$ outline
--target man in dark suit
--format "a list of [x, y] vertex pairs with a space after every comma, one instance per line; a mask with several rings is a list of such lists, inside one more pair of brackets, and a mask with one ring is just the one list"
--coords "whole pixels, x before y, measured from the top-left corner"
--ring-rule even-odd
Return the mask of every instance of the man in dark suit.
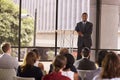
[[96, 68], [96, 67], [95, 63], [91, 61], [88, 59], [90, 55], [90, 49], [86, 47], [82, 49], [82, 56], [83, 58], [79, 60], [78, 60], [77, 64], [78, 63], [77, 69], [82, 70], [95, 70]]
[[92, 41], [91, 37], [93, 24], [92, 23], [87, 21], [87, 17], [88, 17], [87, 13], [83, 13], [82, 16], [82, 21], [76, 24], [78, 25], [75, 27], [75, 31], [77, 31], [78, 35], [78, 41], [77, 45], [78, 47], [77, 60], [83, 57], [81, 55], [81, 51], [84, 47], [88, 47], [90, 49], [92, 45]]

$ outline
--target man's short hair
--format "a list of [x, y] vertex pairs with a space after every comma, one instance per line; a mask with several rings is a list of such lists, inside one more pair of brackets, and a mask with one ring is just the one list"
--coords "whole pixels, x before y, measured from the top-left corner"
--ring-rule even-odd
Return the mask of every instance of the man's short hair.
[[89, 15], [85, 12], [83, 13], [81, 14], [83, 15]]
[[86, 47], [82, 49], [82, 54], [84, 57], [88, 57], [90, 52], [90, 49], [87, 47]]
[[100, 50], [98, 54], [98, 58], [97, 62], [99, 67], [103, 66], [102, 65], [102, 62], [105, 57], [108, 53], [108, 51], [106, 50], [101, 50], [101, 52]]
[[6, 43], [2, 43], [1, 48], [4, 53], [5, 53], [11, 48], [11, 44], [8, 42], [4, 42]]

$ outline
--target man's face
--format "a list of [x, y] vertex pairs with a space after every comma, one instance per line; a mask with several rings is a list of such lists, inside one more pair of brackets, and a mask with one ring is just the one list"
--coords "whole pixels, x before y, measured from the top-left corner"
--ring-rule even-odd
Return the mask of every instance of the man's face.
[[82, 21], [85, 21], [83, 22], [87, 21], [87, 16], [88, 15], [84, 14], [82, 16]]

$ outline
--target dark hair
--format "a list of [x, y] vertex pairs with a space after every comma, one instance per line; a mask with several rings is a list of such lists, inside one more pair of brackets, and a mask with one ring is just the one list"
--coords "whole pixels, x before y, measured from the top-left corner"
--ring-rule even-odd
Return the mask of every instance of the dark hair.
[[102, 66], [102, 62], [105, 57], [107, 54], [108, 53], [107, 50], [101, 50], [98, 54], [98, 58], [97, 63], [99, 66], [100, 68]]
[[6, 43], [2, 43], [1, 47], [3, 52], [5, 53], [11, 48], [11, 44], [8, 42], [4, 42]]
[[64, 67], [66, 64], [66, 57], [62, 55], [58, 55], [58, 57], [57, 55], [54, 61], [53, 60], [53, 65], [55, 69], [56, 72], [59, 72], [60, 69], [64, 68]]
[[37, 60], [39, 57], [39, 53], [38, 49], [33, 49], [32, 51], [36, 54]]
[[88, 57], [90, 52], [90, 49], [87, 47], [86, 47], [82, 49], [82, 54], [84, 57]]
[[58, 54], [62, 55], [70, 53], [69, 52], [67, 48], [61, 48], [60, 51], [61, 52]]
[[28, 52], [24, 58], [23, 63], [21, 66], [22, 70], [22, 71], [26, 71], [25, 70], [33, 67], [35, 62], [36, 62], [36, 56], [34, 52], [30, 51], [31, 52]]
[[102, 71], [101, 76], [103, 79], [106, 78], [110, 79], [113, 78], [120, 77], [120, 61], [118, 57], [118, 55], [113, 52], [109, 52], [105, 57], [102, 63]]
[[70, 68], [73, 67], [74, 61], [75, 63], [74, 57], [70, 54], [64, 54], [64, 55], [67, 59], [67, 63], [65, 68], [63, 69], [65, 70]]
[[89, 15], [85, 12], [81, 14], [83, 15], [81, 16], [85, 15]]

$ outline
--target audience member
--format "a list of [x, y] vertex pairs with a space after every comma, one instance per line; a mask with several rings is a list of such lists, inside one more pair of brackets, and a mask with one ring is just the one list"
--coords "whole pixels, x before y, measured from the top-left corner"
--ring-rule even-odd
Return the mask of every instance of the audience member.
[[95, 63], [91, 61], [88, 59], [90, 55], [90, 49], [86, 47], [84, 49], [83, 47], [82, 54], [82, 59], [78, 60], [80, 61], [76, 63], [78, 63], [77, 69], [82, 70], [95, 70], [96, 68], [96, 67]]
[[98, 54], [98, 55], [97, 59], [98, 57], [97, 62], [98, 67], [99, 65], [98, 69], [94, 70], [90, 72], [86, 73], [86, 80], [92, 80], [93, 78], [94, 77], [99, 74], [100, 74], [102, 66], [101, 68], [102, 64], [102, 62], [105, 57], [108, 53], [107, 50], [101, 50]]
[[[60, 55], [64, 55], [67, 54], [71, 55], [71, 59], [73, 62], [74, 64], [75, 60], [74, 57], [70, 54], [69, 53], [68, 49], [67, 48], [63, 48], [61, 49], [60, 50]], [[77, 72], [77, 71], [74, 65], [70, 67], [71, 71], [75, 72], [76, 74]], [[50, 74], [53, 70], [53, 65], [51, 63], [49, 72]]]
[[6, 42], [2, 44], [1, 47], [3, 53], [0, 57], [0, 69], [13, 69], [17, 70], [18, 66], [18, 62], [17, 59], [11, 56], [11, 44], [7, 42]]
[[36, 61], [36, 57], [35, 53], [31, 51], [32, 52], [28, 52], [25, 57], [22, 65], [19, 66], [17, 72], [17, 76], [22, 77], [32, 77], [36, 79], [34, 80], [41, 80], [43, 75], [41, 69], [37, 68], [39, 67], [34, 66], [34, 64]]
[[36, 49], [31, 50], [36, 54], [36, 61], [34, 65], [34, 66], [38, 67], [39, 61], [40, 60], [39, 51]]
[[78, 73], [73, 73], [75, 72], [71, 71], [71, 67], [73, 67], [74, 59], [71, 57], [74, 57], [70, 54], [64, 54], [64, 55], [67, 59], [67, 63], [65, 68], [63, 70], [62, 75], [69, 77], [71, 80], [78, 80]]
[[38, 67], [42, 70], [43, 75], [46, 75], [46, 71], [44, 69], [44, 65], [42, 63], [38, 63]]
[[69, 53], [69, 52], [67, 48], [61, 48], [59, 54], [61, 55], [64, 54], [62, 55], [67, 54]]
[[64, 76], [63, 76], [61, 72], [62, 72], [63, 68], [65, 68], [66, 64], [66, 59], [63, 55], [60, 55], [56, 56], [56, 57], [53, 63], [54, 67], [54, 72], [52, 72], [49, 74], [43, 77], [43, 80], [70, 80], [68, 77]]
[[118, 55], [113, 52], [109, 52], [105, 57], [102, 63], [102, 70], [100, 74], [96, 76], [95, 76], [93, 80], [99, 80], [103, 79], [116, 80], [120, 80], [120, 61]]

